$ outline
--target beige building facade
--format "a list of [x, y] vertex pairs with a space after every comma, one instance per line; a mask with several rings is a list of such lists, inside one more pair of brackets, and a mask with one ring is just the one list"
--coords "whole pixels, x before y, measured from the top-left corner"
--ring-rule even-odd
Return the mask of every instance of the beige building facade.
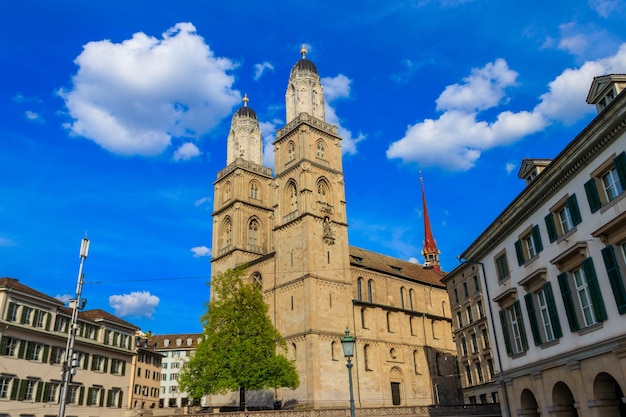
[[[323, 87], [316, 67], [302, 50], [302, 57], [292, 68], [286, 90], [286, 125], [277, 131], [274, 143], [274, 171], [262, 164], [262, 143], [256, 115], [246, 101], [233, 117], [227, 145], [227, 166], [218, 173], [214, 186], [212, 277], [224, 270], [246, 264], [248, 279], [258, 283], [269, 306], [270, 318], [288, 343], [287, 356], [295, 362], [302, 384], [295, 390], [280, 390], [255, 395], [247, 401], [250, 406], [269, 406], [277, 399], [286, 407], [323, 408], [346, 407], [348, 399], [348, 375], [340, 341], [346, 328], [358, 339], [353, 370], [356, 407], [369, 407], [452, 403], [459, 400], [460, 387], [451, 332], [451, 315], [446, 291], [440, 281], [442, 275], [438, 268], [428, 268], [354, 247], [349, 245], [341, 143], [337, 127], [325, 121]], [[211, 406], [237, 404], [238, 395], [208, 398]]]
[[[61, 391], [61, 377], [71, 312], [61, 301], [33, 289], [11, 278], [0, 278], [0, 416], [5, 417], [30, 416], [41, 417], [56, 416], [59, 410], [59, 398]], [[78, 316], [78, 328], [74, 350], [77, 354], [77, 367], [69, 385], [66, 415], [79, 417], [98, 416], [121, 416], [126, 409], [129, 395], [130, 367], [134, 353], [134, 335], [137, 328], [129, 323], [101, 310], [81, 311]]]
[[159, 407], [161, 389], [163, 354], [157, 351], [157, 347], [156, 343], [151, 343], [148, 337], [141, 332], [138, 332], [134, 340], [134, 344], [136, 352], [132, 360], [132, 366], [130, 374], [131, 378], [130, 385], [131, 389], [128, 402], [128, 407], [135, 410], [152, 409]]
[[480, 272], [487, 286], [484, 299], [493, 312], [494, 319], [489, 322], [491, 335], [500, 345], [501, 377], [504, 382], [503, 415], [520, 416], [626, 416], [626, 329], [624, 322], [626, 311], [626, 155], [626, 108], [626, 75], [608, 75], [594, 78], [587, 102], [596, 106], [599, 114], [551, 161], [527, 159], [523, 161], [518, 175], [526, 181], [526, 187], [476, 240], [461, 255], [468, 263], [485, 266]]

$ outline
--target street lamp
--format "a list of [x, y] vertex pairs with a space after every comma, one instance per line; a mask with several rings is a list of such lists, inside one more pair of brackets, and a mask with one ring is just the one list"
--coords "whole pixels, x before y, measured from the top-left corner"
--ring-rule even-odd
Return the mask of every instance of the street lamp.
[[350, 416], [355, 417], [355, 409], [353, 392], [352, 373], [352, 369], [353, 365], [351, 361], [354, 352], [356, 337], [350, 336], [350, 332], [347, 326], [345, 332], [345, 337], [341, 339], [342, 346], [344, 354], [347, 360], [346, 366], [348, 370], [349, 380], [350, 404]]

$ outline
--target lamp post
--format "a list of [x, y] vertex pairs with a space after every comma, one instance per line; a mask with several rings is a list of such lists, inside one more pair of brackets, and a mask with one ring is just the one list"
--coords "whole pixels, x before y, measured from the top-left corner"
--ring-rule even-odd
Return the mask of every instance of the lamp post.
[[59, 401], [59, 408], [58, 417], [65, 417], [66, 405], [69, 383], [76, 370], [77, 364], [77, 357], [74, 353], [74, 348], [77, 326], [78, 311], [84, 308], [87, 299], [81, 299], [83, 280], [83, 274], [82, 272], [84, 263], [88, 255], [90, 240], [86, 237], [81, 240], [80, 257], [80, 261], [77, 286], [76, 291], [76, 298], [70, 301], [70, 306], [72, 309], [72, 315], [68, 330], [68, 336], [65, 355], [62, 370], [62, 378], [61, 391]]
[[347, 360], [346, 366], [348, 370], [349, 380], [350, 404], [350, 416], [355, 417], [355, 410], [353, 390], [352, 375], [352, 369], [353, 365], [351, 361], [354, 352], [356, 337], [350, 336], [350, 332], [347, 326], [345, 332], [345, 337], [341, 339], [342, 346], [344, 354]]

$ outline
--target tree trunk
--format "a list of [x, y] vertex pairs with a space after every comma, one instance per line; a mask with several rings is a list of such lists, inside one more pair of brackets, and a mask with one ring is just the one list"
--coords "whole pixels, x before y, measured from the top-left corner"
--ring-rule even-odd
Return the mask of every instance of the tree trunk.
[[245, 411], [246, 409], [245, 390], [245, 388], [240, 388], [239, 392], [240, 394], [240, 398], [239, 411]]

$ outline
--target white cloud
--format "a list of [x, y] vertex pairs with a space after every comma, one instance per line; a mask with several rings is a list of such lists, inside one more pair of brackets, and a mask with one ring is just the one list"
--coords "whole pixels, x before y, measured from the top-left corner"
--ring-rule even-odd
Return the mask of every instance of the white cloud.
[[13, 96], [13, 101], [19, 104], [26, 103], [38, 103], [36, 104], [43, 103], [41, 99], [35, 96], [32, 97], [24, 96], [20, 91]]
[[193, 256], [197, 258], [198, 257], [206, 257], [211, 256], [211, 249], [205, 246], [198, 246], [200, 247], [195, 247], [191, 248], [192, 253], [193, 251]]
[[208, 203], [212, 201], [211, 197], [203, 197], [195, 201], [194, 205], [197, 206], [203, 205], [204, 203]]
[[40, 114], [29, 110], [28, 110], [26, 111], [25, 112], [25, 116], [28, 120], [39, 123], [43, 123], [43, 119]]
[[89, 42], [75, 61], [79, 68], [73, 79], [73, 89], [60, 91], [73, 122], [67, 125], [72, 134], [88, 138], [111, 152], [124, 155], [158, 155], [169, 147], [172, 137], [197, 138], [208, 132], [230, 113], [241, 97], [239, 92], [233, 89], [234, 77], [228, 73], [237, 66], [229, 59], [216, 57], [191, 23], [178, 23], [158, 39], [140, 32], [120, 43], [114, 43], [108, 40]]
[[507, 173], [508, 174], [509, 174], [516, 168], [516, 164], [511, 162], [507, 162], [505, 165], [505, 169]]
[[326, 122], [338, 126], [338, 133], [342, 140], [342, 153], [347, 154], [357, 154], [356, 145], [366, 137], [361, 133], [355, 136], [351, 131], [341, 124], [341, 119], [337, 116], [335, 108], [332, 103], [337, 100], [350, 97], [350, 89], [352, 80], [341, 74], [334, 77], [326, 77], [321, 79], [324, 90], [325, 100], [325, 110]]
[[609, 17], [613, 11], [617, 10], [623, 3], [621, 0], [589, 0], [589, 4], [592, 9], [596, 11], [601, 17]]
[[266, 70], [274, 71], [274, 67], [270, 62], [266, 61], [262, 63], [254, 65], [255, 74], [254, 74], [253, 78], [255, 81], [259, 80]]
[[456, 109], [470, 111], [478, 111], [487, 109], [496, 106], [504, 96], [504, 88], [516, 85], [516, 80], [518, 73], [509, 69], [505, 60], [501, 59], [497, 59], [494, 63], [489, 63], [482, 68], [477, 69], [473, 69], [471, 75], [463, 79], [465, 84], [456, 84], [447, 86], [437, 100], [437, 110], [452, 110]]
[[268, 167], [273, 168], [274, 164], [274, 148], [273, 143], [275, 139], [275, 134], [277, 127], [281, 125], [282, 121], [278, 119], [275, 119], [270, 122], [259, 122], [259, 126], [262, 133], [263, 141], [263, 153], [262, 162], [264, 166]]
[[54, 298], [64, 303], [64, 305], [67, 305], [72, 298], [74, 298], [75, 297], [69, 294], [65, 294], [63, 295], [57, 294]]
[[414, 257], [410, 257], [408, 260], [408, 262], [415, 264], [421, 265], [420, 264], [418, 259]]
[[188, 142], [182, 145], [174, 152], [173, 159], [176, 161], [184, 160], [188, 160], [197, 156], [201, 155], [201, 152], [197, 146], [194, 143]]
[[515, 112], [503, 109], [491, 120], [480, 120], [480, 110], [500, 106], [505, 99], [504, 88], [515, 85], [516, 73], [508, 69], [506, 62], [499, 60], [473, 72], [462, 84], [449, 85], [437, 100], [437, 108], [444, 111], [438, 119], [427, 119], [407, 127], [404, 137], [392, 143], [387, 151], [387, 158], [399, 158], [406, 162], [416, 162], [423, 166], [439, 166], [452, 171], [464, 171], [473, 167], [483, 151], [499, 146], [511, 144], [554, 123], [574, 123], [595, 110], [584, 101], [594, 76], [606, 74], [626, 72], [626, 44], [622, 44], [616, 54], [602, 59], [587, 62], [578, 68], [565, 70], [548, 84], [548, 91], [539, 97], [539, 103], [531, 110]]
[[115, 314], [121, 317], [129, 317], [127, 316], [138, 317], [151, 318], [160, 301], [159, 297], [153, 295], [148, 291], [137, 291], [129, 294], [117, 295], [111, 295], [109, 298], [109, 305], [115, 310]]
[[561, 33], [561, 39], [559, 40], [557, 48], [573, 55], [580, 55], [588, 48], [588, 42], [587, 38], [578, 27], [576, 23], [571, 22], [562, 24], [558, 27]]
[[11, 247], [16, 246], [16, 243], [10, 239], [2, 236], [0, 236], [0, 247]]

